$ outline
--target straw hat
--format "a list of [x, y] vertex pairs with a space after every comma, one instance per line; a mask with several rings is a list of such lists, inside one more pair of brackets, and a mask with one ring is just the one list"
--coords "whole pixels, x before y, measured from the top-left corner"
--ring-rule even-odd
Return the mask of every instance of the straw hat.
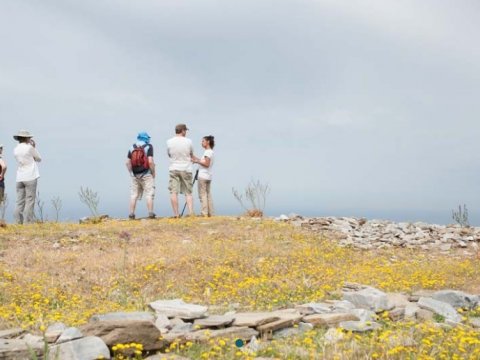
[[13, 136], [14, 139], [18, 141], [20, 137], [21, 138], [31, 138], [34, 136], [31, 134], [26, 130], [19, 130], [17, 134]]

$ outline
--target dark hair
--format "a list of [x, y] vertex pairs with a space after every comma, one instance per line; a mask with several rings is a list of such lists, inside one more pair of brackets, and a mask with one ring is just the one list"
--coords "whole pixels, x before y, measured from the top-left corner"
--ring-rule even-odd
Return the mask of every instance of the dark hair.
[[206, 136], [202, 137], [209, 143], [211, 149], [213, 149], [215, 145], [214, 136], [210, 135]]

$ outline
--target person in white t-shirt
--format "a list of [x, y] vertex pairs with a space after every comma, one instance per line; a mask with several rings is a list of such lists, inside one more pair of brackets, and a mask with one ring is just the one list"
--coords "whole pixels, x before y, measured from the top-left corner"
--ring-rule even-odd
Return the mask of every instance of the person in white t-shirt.
[[25, 130], [20, 130], [13, 138], [20, 143], [14, 149], [14, 156], [17, 162], [16, 185], [16, 192], [17, 196], [16, 203], [16, 208], [14, 214], [15, 219], [18, 224], [31, 223], [35, 221], [34, 209], [37, 189], [37, 182], [40, 175], [37, 163], [41, 161], [40, 155], [36, 149], [36, 145], [32, 138], [34, 136]]
[[198, 189], [201, 206], [201, 215], [209, 217], [213, 215], [213, 202], [211, 192], [212, 169], [214, 161], [214, 154], [213, 149], [215, 144], [213, 135], [203, 137], [201, 145], [205, 150], [202, 158], [193, 157], [193, 162], [199, 164], [198, 181]]
[[170, 198], [173, 211], [174, 217], [179, 218], [178, 199], [178, 194], [185, 194], [188, 211], [190, 216], [194, 216], [193, 206], [192, 189], [193, 185], [192, 166], [193, 147], [192, 142], [186, 135], [188, 129], [185, 124], [178, 124], [175, 128], [176, 135], [167, 141], [167, 152], [170, 159], [169, 172], [169, 184], [168, 188], [170, 193]]

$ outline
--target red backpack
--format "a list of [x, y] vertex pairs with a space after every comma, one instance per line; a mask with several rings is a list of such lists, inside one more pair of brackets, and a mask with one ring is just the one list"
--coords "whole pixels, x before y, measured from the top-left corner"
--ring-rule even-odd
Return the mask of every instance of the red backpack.
[[149, 145], [147, 144], [140, 146], [135, 145], [134, 143], [133, 148], [133, 149], [131, 153], [131, 161], [132, 169], [134, 173], [139, 173], [145, 171], [149, 169], [149, 166], [148, 157], [145, 151], [145, 148]]

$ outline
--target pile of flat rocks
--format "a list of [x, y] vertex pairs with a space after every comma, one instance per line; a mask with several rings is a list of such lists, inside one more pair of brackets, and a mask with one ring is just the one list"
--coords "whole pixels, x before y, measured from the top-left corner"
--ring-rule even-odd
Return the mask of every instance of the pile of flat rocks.
[[449, 251], [453, 249], [460, 248], [471, 254], [478, 254], [480, 238], [480, 227], [463, 227], [459, 225], [440, 225], [421, 222], [410, 223], [404, 222], [398, 223], [386, 220], [368, 220], [364, 218], [346, 217], [304, 217], [294, 214], [274, 218], [278, 221], [286, 221], [298, 226], [320, 233], [331, 235], [333, 239], [337, 239], [341, 246], [350, 246], [355, 248], [368, 250], [373, 249], [394, 247], [417, 248], [429, 250]]
[[[51, 324], [42, 336], [26, 333], [21, 329], [0, 330], [0, 360], [30, 359], [43, 356], [47, 344], [49, 358], [67, 360], [111, 359], [113, 355], [112, 347], [118, 344], [142, 344], [144, 357], [149, 360], [170, 359], [186, 359], [177, 355], [162, 353], [174, 341], [179, 344], [190, 342], [207, 343], [210, 339], [229, 338], [240, 344], [239, 350], [253, 353], [268, 345], [268, 340], [294, 336], [315, 328], [325, 328], [325, 341], [330, 344], [341, 340], [345, 331], [360, 332], [373, 331], [382, 327], [379, 317], [397, 321], [405, 319], [420, 321], [432, 320], [442, 327], [464, 326], [480, 332], [480, 318], [470, 318], [467, 322], [463, 321], [458, 309], [470, 310], [479, 306], [480, 296], [454, 290], [430, 291], [420, 291], [412, 294], [386, 293], [376, 288], [347, 282], [343, 289], [343, 299], [303, 304], [290, 308], [266, 312], [228, 312], [221, 315], [209, 315], [207, 306], [186, 303], [181, 300], [158, 300], [149, 304], [149, 312], [120, 312], [94, 315], [86, 325], [76, 328], [60, 323]], [[259, 338], [267, 341], [258, 342]]]

